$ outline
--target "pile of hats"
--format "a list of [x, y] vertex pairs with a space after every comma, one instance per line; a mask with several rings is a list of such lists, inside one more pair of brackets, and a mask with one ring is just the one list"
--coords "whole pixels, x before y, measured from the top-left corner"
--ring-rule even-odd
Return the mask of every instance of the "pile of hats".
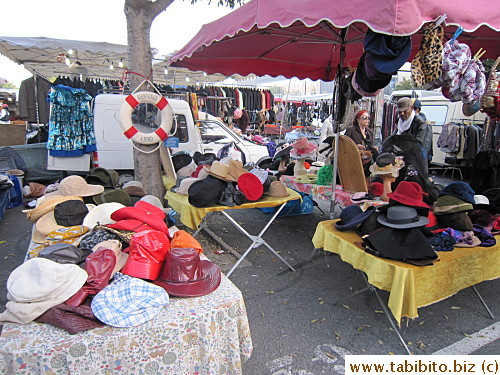
[[377, 256], [399, 260], [420, 266], [432, 264], [437, 258], [436, 251], [451, 251], [456, 247], [494, 246], [496, 242], [494, 235], [500, 231], [500, 216], [496, 207], [490, 204], [487, 197], [475, 194], [471, 187], [463, 182], [453, 182], [444, 187], [432, 208], [424, 202], [425, 193], [417, 182], [401, 181], [393, 192], [388, 194], [389, 199], [388, 204], [376, 207], [371, 206], [364, 212], [358, 204], [364, 201], [361, 193], [353, 194], [355, 204], [349, 206], [343, 209], [335, 226], [339, 231], [354, 230], [362, 238], [365, 251]]
[[362, 238], [365, 251], [380, 257], [398, 260], [420, 266], [432, 264], [438, 256], [421, 229], [427, 225], [429, 221], [427, 217], [431, 208], [423, 200], [424, 193], [420, 185], [414, 182], [402, 181], [398, 185], [394, 192], [388, 194], [389, 198], [389, 204], [376, 208], [371, 206], [364, 213], [357, 204], [346, 207], [341, 213], [340, 219], [336, 224], [337, 229], [342, 230], [354, 229]]
[[131, 206], [133, 205], [147, 194], [141, 182], [134, 180], [134, 177], [126, 174], [120, 175], [114, 170], [98, 167], [92, 169], [89, 175], [84, 178], [89, 184], [95, 184], [104, 187], [104, 191], [94, 196], [93, 199], [94, 203], [99, 204], [115, 202], [127, 206]]
[[392, 75], [396, 73], [407, 60], [411, 51], [411, 38], [408, 36], [394, 36], [381, 34], [368, 29], [364, 41], [364, 52], [359, 61], [355, 72], [352, 78], [352, 87], [362, 96], [376, 96], [391, 81]]
[[83, 220], [96, 206], [91, 203], [85, 204], [84, 201], [104, 191], [104, 186], [89, 184], [80, 176], [73, 175], [65, 178], [58, 184], [57, 190], [46, 194], [36, 200], [36, 207], [31, 210], [25, 210], [28, 219], [34, 223], [34, 228], [32, 232], [32, 241], [41, 245], [30, 247], [30, 255], [37, 255], [44, 247], [59, 242], [63, 242], [77, 245], [83, 235], [90, 229], [83, 226]]
[[439, 193], [439, 197], [434, 204], [433, 211], [436, 217], [437, 226], [433, 229], [435, 233], [447, 233], [451, 235], [455, 238], [457, 247], [491, 246], [495, 245], [496, 241], [491, 231], [494, 230], [493, 226], [498, 213], [496, 207], [490, 204], [488, 198], [482, 195], [476, 195], [473, 189], [467, 183], [460, 181], [456, 181], [449, 184]]
[[84, 198], [102, 193], [105, 187], [88, 183], [80, 176], [69, 176], [59, 184], [58, 194], [47, 195], [40, 199], [36, 208], [27, 212], [28, 217], [34, 224], [34, 238], [40, 235], [41, 241], [36, 252], [31, 252], [27, 260], [13, 271], [7, 280], [8, 298], [7, 308], [0, 316], [0, 322], [8, 321], [24, 324], [34, 321], [55, 325], [73, 334], [105, 324], [117, 327], [133, 327], [153, 319], [169, 302], [169, 296], [184, 297], [196, 297], [208, 294], [216, 290], [221, 282], [221, 272], [217, 265], [202, 258], [202, 247], [189, 233], [179, 230], [171, 232], [165, 222], [165, 213], [159, 200], [145, 197], [129, 207], [116, 202], [103, 203], [90, 208], [84, 202]]
[[[245, 169], [241, 161], [232, 159], [228, 157], [218, 160], [214, 157], [205, 157], [202, 155], [198, 162], [200, 168], [195, 169], [196, 177], [178, 177], [176, 185], [171, 189], [174, 193], [187, 196], [189, 204], [195, 207], [208, 207], [214, 205], [220, 205], [232, 207], [248, 202], [256, 201], [262, 198], [264, 194], [274, 197], [282, 197], [288, 195], [286, 188], [282, 182], [276, 181], [271, 177], [267, 171], [256, 167], [250, 170]], [[272, 181], [274, 182], [273, 189], [270, 189]]]

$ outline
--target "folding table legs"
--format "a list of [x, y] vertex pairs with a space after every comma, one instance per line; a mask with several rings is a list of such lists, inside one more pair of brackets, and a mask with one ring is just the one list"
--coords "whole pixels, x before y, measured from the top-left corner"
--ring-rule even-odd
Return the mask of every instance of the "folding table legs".
[[493, 320], [495, 318], [491, 311], [482, 297], [476, 288], [474, 284], [472, 287], [475, 292], [485, 308]]
[[335, 305], [342, 301], [346, 299], [367, 291], [370, 291], [374, 293], [384, 313], [397, 336], [408, 354], [412, 355], [412, 354], [402, 336], [398, 328], [394, 322], [385, 304], [379, 294], [377, 288], [370, 284], [365, 274], [362, 271], [361, 273], [367, 286], [366, 287], [336, 301], [333, 305]]
[[[220, 212], [229, 219], [232, 224], [242, 233], [248, 237], [252, 242], [252, 243], [247, 249], [240, 257], [238, 253], [238, 260], [229, 271], [226, 275], [228, 278], [234, 271], [250, 252], [253, 249], [262, 245], [266, 246], [273, 253], [294, 272], [296, 271], [294, 267], [287, 262], [284, 258], [267, 243], [262, 237], [265, 232], [269, 227], [284, 207], [286, 202], [279, 207], [265, 226], [256, 236], [250, 234], [236, 221], [225, 211], [218, 211]], [[210, 235], [206, 218], [204, 218], [204, 222], [201, 223], [197, 231], [193, 235], [194, 238], [202, 229], [207, 231]]]
[[262, 238], [262, 236], [278, 215], [284, 207], [286, 203], [283, 203], [274, 214], [265, 226], [260, 232], [257, 236], [250, 235], [246, 230], [229, 215], [225, 211], [221, 211], [235, 226], [238, 230], [249, 238], [252, 242], [252, 243], [238, 260], [235, 264], [227, 274], [226, 276], [229, 277], [238, 266], [249, 253], [253, 249], [260, 246], [260, 245], [264, 245], [280, 259], [284, 263], [293, 271], [295, 272], [295, 268], [292, 266], [278, 253]]

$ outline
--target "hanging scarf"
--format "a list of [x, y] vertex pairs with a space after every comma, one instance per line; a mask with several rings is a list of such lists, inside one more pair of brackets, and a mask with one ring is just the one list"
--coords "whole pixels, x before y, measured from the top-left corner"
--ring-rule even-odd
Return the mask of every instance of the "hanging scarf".
[[402, 120], [402, 118], [400, 117], [397, 124], [397, 134], [400, 135], [402, 134], [409, 129], [413, 120], [415, 116], [415, 113], [413, 109], [411, 113], [411, 114], [407, 120]]

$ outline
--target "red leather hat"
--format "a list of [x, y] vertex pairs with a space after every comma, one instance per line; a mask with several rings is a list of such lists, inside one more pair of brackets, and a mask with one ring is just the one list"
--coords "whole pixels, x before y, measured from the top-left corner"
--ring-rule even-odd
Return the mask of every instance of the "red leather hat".
[[207, 260], [201, 260], [199, 253], [195, 248], [172, 248], [167, 254], [160, 276], [153, 283], [164, 288], [169, 295], [181, 297], [199, 297], [211, 293], [219, 286], [221, 279], [221, 272], [218, 266]]
[[245, 196], [249, 201], [255, 201], [261, 198], [264, 192], [263, 185], [257, 176], [251, 173], [244, 173], [238, 178], [237, 182], [238, 188]]
[[396, 188], [394, 192], [387, 194], [388, 197], [400, 203], [408, 206], [430, 208], [427, 204], [423, 202], [423, 195], [424, 193], [421, 186], [418, 183], [410, 181], [401, 181]]
[[[134, 219], [147, 225], [155, 230], [161, 231], [168, 234], [168, 227], [164, 221], [165, 217], [165, 213], [159, 208], [145, 201], [139, 201], [132, 207], [124, 207], [117, 210], [111, 214], [110, 218], [118, 223], [122, 220]], [[116, 229], [121, 229], [136, 230], [132, 228], [117, 228], [114, 226], [112, 227]], [[144, 229], [140, 229], [141, 232]]]
[[164, 232], [152, 230], [138, 232], [132, 236], [129, 249], [129, 257], [121, 272], [130, 276], [144, 279], [153, 280], [157, 279], [160, 272], [162, 263], [166, 255], [170, 248], [170, 241]]
[[84, 267], [88, 275], [87, 281], [82, 288], [66, 301], [66, 304], [73, 306], [77, 306], [81, 305], [87, 296], [96, 294], [109, 284], [110, 278], [117, 259], [115, 253], [110, 249], [101, 249], [89, 255], [86, 259]]

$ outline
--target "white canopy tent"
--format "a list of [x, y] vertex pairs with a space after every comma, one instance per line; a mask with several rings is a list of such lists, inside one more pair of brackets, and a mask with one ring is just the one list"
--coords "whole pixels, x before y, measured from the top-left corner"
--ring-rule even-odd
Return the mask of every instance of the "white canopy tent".
[[[0, 41], [0, 53], [16, 63], [21, 65], [32, 73], [37, 73], [46, 78], [73, 74], [82, 75], [83, 77], [121, 80], [127, 70], [128, 62], [127, 46], [103, 42], [96, 42], [69, 40], [40, 37], [15, 37], [1, 36]], [[153, 72], [152, 81], [159, 84], [182, 85], [201, 83], [221, 82], [228, 77], [219, 74], [207, 75], [203, 72], [195, 72], [182, 68], [170, 68], [168, 62], [168, 56], [159, 56], [153, 48]], [[236, 79], [241, 79], [242, 76], [231, 76]]]

